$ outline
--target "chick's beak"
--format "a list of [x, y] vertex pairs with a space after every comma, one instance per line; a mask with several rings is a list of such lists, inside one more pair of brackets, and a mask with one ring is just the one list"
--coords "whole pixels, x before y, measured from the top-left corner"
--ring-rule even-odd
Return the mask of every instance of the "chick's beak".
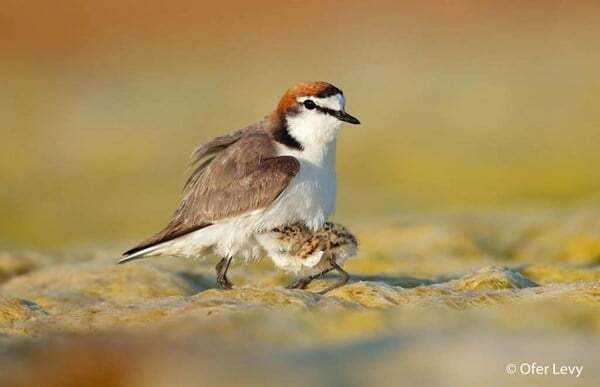
[[343, 111], [336, 111], [334, 115], [335, 117], [344, 122], [346, 122], [352, 124], [360, 124], [360, 121], [355, 117]]

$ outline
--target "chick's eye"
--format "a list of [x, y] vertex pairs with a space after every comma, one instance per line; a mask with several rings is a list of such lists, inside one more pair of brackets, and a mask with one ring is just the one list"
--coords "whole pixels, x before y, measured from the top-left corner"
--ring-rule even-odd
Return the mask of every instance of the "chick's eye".
[[303, 103], [305, 107], [306, 108], [310, 110], [314, 109], [316, 106], [316, 104], [311, 100], [307, 100]]

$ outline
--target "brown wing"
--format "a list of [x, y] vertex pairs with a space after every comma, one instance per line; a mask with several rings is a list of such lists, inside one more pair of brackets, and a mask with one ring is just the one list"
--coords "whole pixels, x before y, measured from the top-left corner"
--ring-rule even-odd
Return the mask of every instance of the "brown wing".
[[165, 229], [124, 254], [128, 255], [210, 225], [217, 221], [267, 207], [279, 196], [299, 170], [300, 164], [295, 158], [288, 156], [276, 157], [276, 151], [270, 137], [264, 132], [257, 131], [242, 134], [228, 145], [216, 145], [205, 149], [222, 148], [212, 153], [206, 153], [210, 159], [201, 163], [189, 179], [184, 189], [184, 197], [180, 206]]
[[253, 133], [264, 133], [262, 131], [263, 127], [269, 123], [268, 119], [266, 116], [265, 119], [241, 129], [231, 134], [218, 137], [207, 143], [199, 146], [193, 151], [191, 165], [194, 169], [187, 181], [184, 187], [184, 193], [189, 186], [195, 184], [197, 179], [202, 176], [202, 172], [214, 158], [219, 153], [224, 150], [244, 136]]

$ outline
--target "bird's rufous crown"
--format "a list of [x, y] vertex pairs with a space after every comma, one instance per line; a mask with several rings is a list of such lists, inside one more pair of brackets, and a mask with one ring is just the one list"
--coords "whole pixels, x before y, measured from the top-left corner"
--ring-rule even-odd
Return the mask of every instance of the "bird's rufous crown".
[[297, 105], [297, 97], [312, 96], [319, 98], [324, 98], [336, 94], [343, 94], [341, 90], [329, 83], [321, 81], [316, 81], [314, 82], [300, 83], [287, 90], [282, 97], [277, 108], [277, 113], [283, 115], [291, 108]]

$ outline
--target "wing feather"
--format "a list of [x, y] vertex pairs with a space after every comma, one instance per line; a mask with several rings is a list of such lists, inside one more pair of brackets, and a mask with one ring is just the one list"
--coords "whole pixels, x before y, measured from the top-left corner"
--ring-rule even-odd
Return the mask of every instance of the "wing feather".
[[267, 133], [256, 130], [237, 131], [231, 135], [217, 138], [209, 143], [198, 148], [194, 151], [193, 162], [198, 165], [184, 186], [184, 198], [168, 225], [159, 233], [124, 253], [126, 256], [186, 234], [225, 219], [268, 207], [285, 189], [301, 167], [298, 160], [290, 156], [276, 156], [276, 150], [272, 140]]

